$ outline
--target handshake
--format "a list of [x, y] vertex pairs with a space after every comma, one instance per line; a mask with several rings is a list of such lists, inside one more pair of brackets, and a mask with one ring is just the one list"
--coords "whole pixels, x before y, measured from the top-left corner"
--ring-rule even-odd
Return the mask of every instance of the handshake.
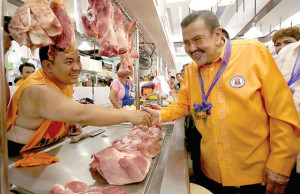
[[127, 115], [128, 117], [128, 121], [132, 123], [133, 125], [137, 125], [142, 128], [146, 128], [159, 124], [160, 116], [158, 111], [156, 110], [140, 106], [142, 110], [132, 111], [127, 111], [131, 114]]

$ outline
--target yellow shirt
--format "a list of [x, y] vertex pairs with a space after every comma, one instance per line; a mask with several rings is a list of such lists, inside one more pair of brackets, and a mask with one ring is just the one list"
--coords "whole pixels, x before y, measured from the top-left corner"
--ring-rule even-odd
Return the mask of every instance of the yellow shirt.
[[[289, 176], [300, 147], [300, 123], [291, 93], [283, 77], [277, 67], [268, 49], [262, 44], [254, 40], [240, 40], [232, 42], [232, 51], [228, 66], [211, 92], [208, 101], [212, 103], [211, 114], [207, 119], [206, 125], [201, 119], [196, 120], [196, 127], [202, 135], [201, 146], [201, 168], [207, 177], [226, 186], [236, 186], [262, 183], [263, 170], [265, 166], [278, 173]], [[182, 87], [178, 94], [178, 101], [159, 111], [162, 122], [172, 121], [184, 116], [192, 109], [194, 103], [202, 104], [202, 95], [199, 81], [197, 64], [193, 61], [186, 68]], [[219, 59], [209, 65], [202, 66], [200, 70], [206, 94], [220, 66], [221, 60], [224, 54], [224, 47]]]
[[24, 81], [24, 79], [22, 79], [18, 80], [15, 84], [15, 86], [20, 86]]

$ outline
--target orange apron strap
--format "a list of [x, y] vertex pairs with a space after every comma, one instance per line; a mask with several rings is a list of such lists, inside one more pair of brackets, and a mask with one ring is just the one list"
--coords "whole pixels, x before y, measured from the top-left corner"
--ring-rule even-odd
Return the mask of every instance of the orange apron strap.
[[43, 137], [43, 136], [47, 130], [51, 123], [51, 120], [48, 120], [44, 121], [42, 125], [39, 128], [34, 134], [28, 142], [21, 150], [20, 152], [21, 152], [32, 149], [38, 144]]

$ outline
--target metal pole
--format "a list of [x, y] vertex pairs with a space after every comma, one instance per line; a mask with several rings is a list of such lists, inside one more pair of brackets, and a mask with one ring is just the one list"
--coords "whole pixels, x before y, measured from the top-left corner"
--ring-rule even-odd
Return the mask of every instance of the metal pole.
[[[135, 83], [134, 81], [136, 88], [135, 86], [136, 91], [135, 96], [136, 106], [136, 110], [140, 110], [140, 93], [139, 76], [139, 58], [136, 58], [135, 62], [134, 75], [134, 79]], [[139, 32], [140, 31], [136, 30], [136, 38], [135, 45], [136, 43], [135, 47], [138, 53], [139, 53]]]
[[[6, 124], [7, 119], [6, 106], [6, 91], [5, 84], [7, 84], [5, 78], [5, 74], [4, 45], [3, 41], [0, 45], [0, 76], [1, 74], [0, 83], [0, 115], [0, 147], [0, 177], [1, 175], [0, 189], [1, 193], [9, 193], [8, 172], [8, 160], [7, 141], [7, 136], [6, 131], [7, 133]], [[1, 26], [0, 33], [0, 40], [3, 40], [4, 40], [4, 30], [3, 26], [4, 22], [3, 23], [4, 8], [6, 1], [7, 0], [0, 0], [0, 6], [1, 4], [0, 13], [0, 28]]]

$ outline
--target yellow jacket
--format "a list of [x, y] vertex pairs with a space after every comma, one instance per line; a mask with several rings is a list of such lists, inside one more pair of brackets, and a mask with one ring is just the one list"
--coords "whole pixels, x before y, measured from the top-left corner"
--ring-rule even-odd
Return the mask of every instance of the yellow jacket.
[[[211, 114], [207, 119], [206, 125], [201, 119], [196, 120], [196, 127], [202, 135], [201, 146], [201, 168], [207, 177], [226, 186], [236, 186], [262, 183], [263, 170], [265, 166], [278, 173], [289, 176], [300, 148], [300, 123], [293, 100], [291, 92], [267, 48], [256, 40], [241, 40], [232, 42], [232, 51], [228, 66], [211, 92], [208, 101], [212, 103]], [[161, 122], [174, 121], [186, 115], [193, 107], [194, 103], [202, 104], [202, 95], [199, 81], [197, 64], [193, 61], [186, 68], [182, 87], [178, 94], [178, 101], [159, 111], [161, 118]], [[224, 47], [219, 59], [209, 65], [202, 66], [200, 70], [206, 94], [219, 68], [224, 52]]]
[[[22, 94], [25, 89], [33, 85], [46, 85], [54, 87], [68, 97], [72, 98], [73, 92], [73, 85], [68, 85], [66, 89], [60, 89], [55, 83], [51, 81], [49, 77], [43, 72], [42, 67], [36, 71], [23, 82], [19, 87], [13, 96], [7, 110], [8, 112], [7, 131], [10, 130], [12, 125], [15, 125], [16, 120], [18, 116], [18, 104]], [[46, 119], [37, 130], [26, 145], [22, 148], [21, 152], [35, 148], [42, 147], [58, 140], [64, 136], [68, 134], [68, 124], [66, 129], [64, 123], [50, 120]]]

